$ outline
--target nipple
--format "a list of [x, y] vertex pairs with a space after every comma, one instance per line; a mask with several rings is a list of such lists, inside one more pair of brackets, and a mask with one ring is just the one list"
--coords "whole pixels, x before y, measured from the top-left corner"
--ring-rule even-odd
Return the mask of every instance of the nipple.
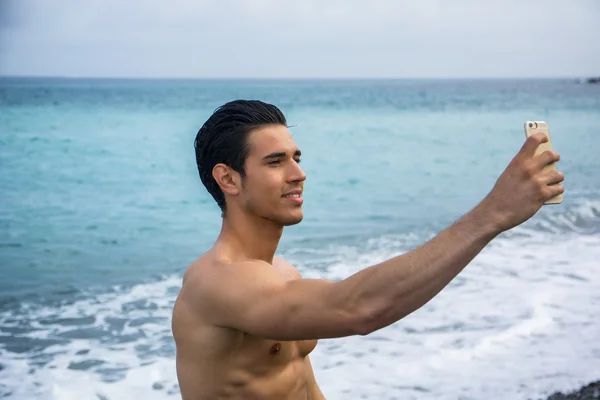
[[281, 347], [281, 344], [279, 343], [277, 343], [273, 345], [270, 350], [270, 354], [275, 354], [279, 352]]

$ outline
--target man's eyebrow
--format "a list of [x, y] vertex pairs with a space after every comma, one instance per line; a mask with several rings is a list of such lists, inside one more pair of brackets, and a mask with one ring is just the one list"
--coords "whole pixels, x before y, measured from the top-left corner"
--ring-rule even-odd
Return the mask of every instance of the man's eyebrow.
[[[287, 156], [287, 153], [285, 152], [273, 152], [267, 155], [262, 158], [264, 160], [268, 159], [279, 158]], [[302, 154], [300, 150], [297, 150], [294, 152], [294, 156], [297, 157], [301, 156], [301, 154]]]

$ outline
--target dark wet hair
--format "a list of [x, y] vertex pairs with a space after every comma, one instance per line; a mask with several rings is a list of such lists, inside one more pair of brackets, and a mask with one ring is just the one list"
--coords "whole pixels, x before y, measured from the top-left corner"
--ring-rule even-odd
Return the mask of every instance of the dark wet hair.
[[247, 138], [250, 131], [269, 125], [287, 125], [286, 119], [280, 109], [273, 105], [256, 100], [235, 100], [218, 107], [200, 129], [197, 134], [194, 142], [196, 161], [201, 181], [224, 213], [226, 209], [226, 204], [224, 194], [213, 177], [212, 172], [214, 166], [219, 163], [226, 164], [241, 175], [242, 179], [246, 176], [244, 166], [248, 153]]

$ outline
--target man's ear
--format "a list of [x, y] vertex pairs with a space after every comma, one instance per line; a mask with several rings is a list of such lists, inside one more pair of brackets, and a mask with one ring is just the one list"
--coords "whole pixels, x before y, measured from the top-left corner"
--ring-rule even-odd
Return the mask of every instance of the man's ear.
[[212, 171], [212, 175], [215, 180], [223, 192], [232, 196], [237, 196], [240, 192], [241, 186], [242, 184], [240, 174], [232, 169], [228, 166], [224, 164], [220, 163], [214, 166]]

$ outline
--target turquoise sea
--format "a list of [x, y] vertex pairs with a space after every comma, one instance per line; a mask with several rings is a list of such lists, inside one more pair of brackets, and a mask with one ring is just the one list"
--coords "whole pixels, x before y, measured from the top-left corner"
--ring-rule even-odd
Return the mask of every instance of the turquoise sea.
[[524, 142], [524, 120], [547, 120], [555, 150], [561, 154], [566, 190], [563, 204], [545, 207], [525, 224], [496, 238], [436, 299], [403, 320], [372, 335], [320, 341], [312, 356], [317, 379], [327, 399], [537, 399], [554, 390], [569, 390], [600, 376], [600, 86], [562, 80], [137, 80], [0, 78], [0, 399], [180, 399], [175, 373], [174, 346], [170, 330], [171, 308], [179, 290], [183, 270], [213, 242], [220, 228], [220, 211], [199, 180], [192, 147], [196, 132], [216, 107], [234, 98], [260, 99], [280, 106], [303, 153], [302, 165], [307, 175], [303, 223], [286, 229], [279, 251], [306, 276], [340, 280], [367, 266], [416, 247], [459, 218], [484, 197]]

